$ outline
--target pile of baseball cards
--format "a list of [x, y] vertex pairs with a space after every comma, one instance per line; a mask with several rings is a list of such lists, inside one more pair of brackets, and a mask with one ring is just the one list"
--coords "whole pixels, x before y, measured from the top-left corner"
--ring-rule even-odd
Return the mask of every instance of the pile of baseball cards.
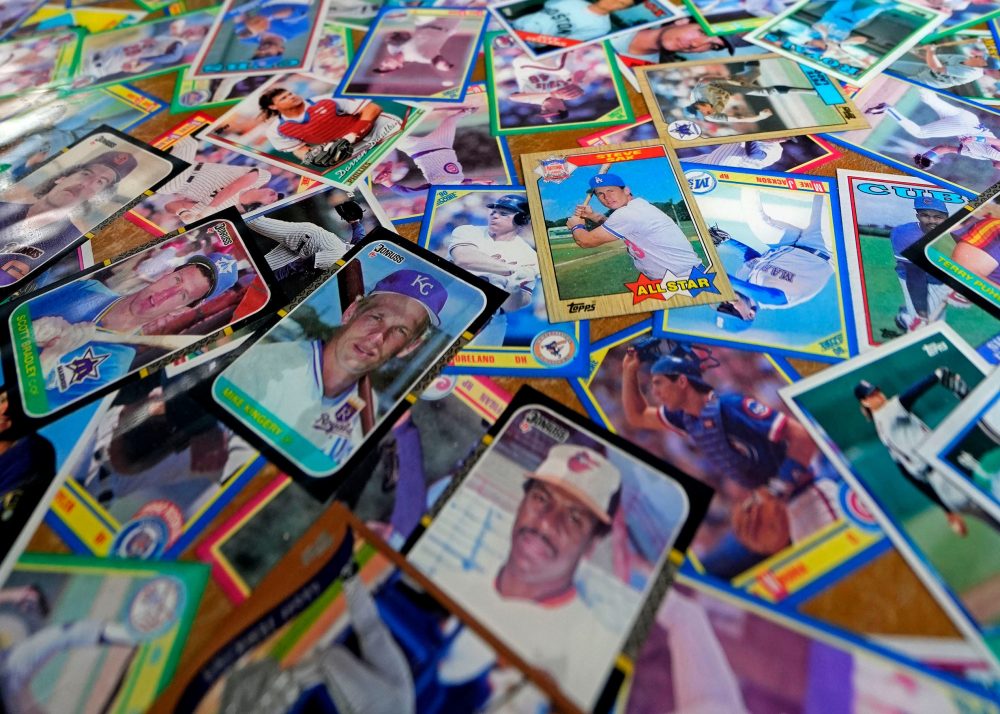
[[1000, 714], [1000, 0], [0, 0], [0, 712], [100, 713], [593, 714]]

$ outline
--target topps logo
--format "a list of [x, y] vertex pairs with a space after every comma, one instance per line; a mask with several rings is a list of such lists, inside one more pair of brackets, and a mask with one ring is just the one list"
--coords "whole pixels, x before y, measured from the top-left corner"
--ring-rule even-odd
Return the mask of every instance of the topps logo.
[[591, 312], [596, 310], [596, 304], [594, 303], [570, 302], [568, 306], [570, 314], [581, 312]]
[[401, 264], [404, 260], [403, 256], [389, 249], [382, 244], [378, 244], [369, 254], [369, 257], [374, 257], [379, 254], [386, 257], [397, 264]]
[[224, 224], [218, 224], [213, 226], [211, 230], [216, 233], [220, 241], [223, 245], [228, 246], [233, 243], [233, 239], [226, 225]]
[[569, 439], [570, 435], [569, 430], [557, 424], [544, 416], [539, 411], [531, 410], [525, 417], [523, 424], [530, 428], [534, 428], [544, 433], [559, 443], [564, 443]]
[[922, 345], [922, 348], [929, 357], [933, 357], [941, 353], [948, 351], [948, 344], [942, 341]]

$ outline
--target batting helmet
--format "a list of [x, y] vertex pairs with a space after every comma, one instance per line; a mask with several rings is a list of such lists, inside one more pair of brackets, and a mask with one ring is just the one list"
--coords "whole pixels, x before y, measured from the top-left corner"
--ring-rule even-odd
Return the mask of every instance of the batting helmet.
[[684, 375], [690, 380], [703, 384], [707, 384], [704, 380], [702, 371], [700, 361], [695, 358], [681, 356], [673, 355], [663, 356], [654, 363], [650, 370], [651, 374], [668, 376], [677, 375]]
[[505, 194], [495, 201], [486, 205], [491, 210], [497, 208], [508, 210], [514, 212], [514, 221], [515, 225], [522, 226], [530, 223], [530, 218], [528, 202], [525, 197], [515, 194]]
[[870, 396], [874, 393], [880, 391], [878, 387], [866, 380], [862, 380], [854, 387], [854, 395], [857, 400], [860, 401]]

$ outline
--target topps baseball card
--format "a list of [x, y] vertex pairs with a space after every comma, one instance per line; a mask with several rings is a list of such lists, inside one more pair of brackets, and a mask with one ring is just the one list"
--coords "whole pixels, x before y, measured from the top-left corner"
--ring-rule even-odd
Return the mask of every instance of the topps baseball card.
[[691, 17], [678, 17], [652, 27], [632, 31], [615, 36], [609, 41], [622, 64], [626, 67], [710, 59], [726, 59], [734, 55], [759, 54], [759, 48], [740, 37], [715, 36], [708, 33]]
[[188, 79], [223, 77], [238, 77], [248, 74], [275, 74], [309, 70], [323, 29], [326, 13], [326, 0], [316, 2], [276, 0], [224, 0], [215, 16], [214, 22], [186, 73]]
[[109, 264], [97, 266], [82, 274], [15, 302], [8, 313], [9, 345], [4, 356], [5, 384], [17, 397], [21, 414], [29, 419], [42, 419], [107, 391], [127, 377], [139, 371], [154, 372], [171, 355], [269, 308], [271, 292], [254, 256], [249, 252], [240, 233], [245, 229], [234, 211], [164, 238], [161, 242]]
[[400, 141], [375, 167], [369, 177], [371, 189], [385, 211], [397, 224], [420, 220], [425, 214], [431, 186], [461, 186], [467, 184], [511, 185], [516, 182], [516, 174], [506, 140], [503, 136], [491, 136], [488, 85], [477, 83], [468, 86], [465, 98], [460, 104], [431, 108], [418, 126]]
[[1000, 363], [1000, 319], [973, 304], [950, 286], [907, 257], [905, 251], [966, 205], [964, 197], [953, 191], [904, 176], [840, 170], [838, 174], [847, 260], [859, 344], [862, 350], [877, 346], [936, 321], [944, 321], [991, 363]]
[[716, 489], [711, 522], [698, 531], [687, 555], [690, 568], [768, 602], [781, 603], [792, 598], [788, 608], [808, 607], [807, 602], [860, 563], [867, 563], [884, 548], [883, 534], [796, 419], [783, 406], [777, 392], [795, 377], [779, 359], [744, 349], [652, 337], [648, 320], [592, 344], [592, 372], [572, 385], [592, 420]]
[[796, 0], [684, 0], [684, 4], [689, 13], [704, 29], [707, 34], [714, 36], [739, 36], [762, 25], [771, 18], [785, 11]]
[[110, 128], [102, 126], [38, 167], [24, 178], [0, 191], [0, 294], [9, 293], [18, 288], [20, 282], [83, 241], [89, 238], [149, 192], [180, 172], [186, 164]]
[[422, 381], [442, 366], [456, 348], [476, 334], [503, 301], [505, 292], [384, 230], [374, 232], [343, 260], [338, 270], [221, 373], [212, 386], [213, 397], [247, 433], [293, 467], [292, 473], [303, 474], [302, 483], [323, 501], [350, 477], [350, 465], [364, 457], [362, 445], [380, 438], [422, 390]]
[[710, 304], [734, 298], [720, 260], [696, 205], [688, 201], [663, 144], [651, 142], [638, 142], [607, 147], [581, 148], [521, 155], [533, 222], [532, 227], [549, 320], [557, 322], [641, 313], [693, 305]]
[[936, 40], [954, 38], [957, 32], [968, 28], [984, 25], [992, 28], [995, 20], [1000, 13], [1000, 2], [992, 0], [909, 0], [914, 4], [940, 12], [945, 15], [945, 20], [930, 38]]
[[138, 25], [87, 35], [81, 45], [80, 65], [73, 77], [73, 89], [137, 80], [168, 72], [191, 63], [205, 39], [215, 19], [216, 8], [209, 8], [172, 17], [165, 17]]
[[799, 617], [753, 601], [694, 574], [682, 574], [675, 580], [637, 657], [627, 705], [620, 710], [625, 714], [644, 714], [655, 711], [691, 712], [808, 711], [872, 712], [879, 711], [932, 711], [942, 714], [973, 712], [996, 714], [1000, 709], [982, 688], [905, 659], [868, 640], [848, 636], [811, 618]]
[[373, 22], [340, 85], [337, 95], [344, 97], [376, 97], [434, 102], [462, 102], [478, 55], [488, 16], [484, 9], [386, 7]]
[[25, 554], [0, 590], [0, 638], [4, 643], [5, 674], [0, 689], [6, 711], [70, 711], [78, 708], [92, 711], [121, 712], [148, 711], [158, 694], [172, 679], [209, 577], [205, 566], [195, 563], [147, 563], [59, 555]]
[[844, 478], [858, 490], [894, 544], [961, 631], [980, 650], [992, 672], [1000, 669], [1000, 598], [994, 595], [1000, 584], [1000, 522], [943, 475], [918, 452], [931, 433], [956, 407], [964, 408], [964, 399], [986, 376], [990, 366], [948, 326], [939, 322], [785, 388], [780, 395]]
[[203, 714], [260, 710], [273, 702], [280, 711], [401, 712], [411, 713], [511, 711], [526, 712], [573, 711], [555, 691], [552, 704], [542, 688], [554, 687], [536, 673], [537, 687], [528, 680], [523, 660], [510, 652], [489, 629], [490, 623], [478, 623], [443, 596], [439, 587], [412, 567], [338, 502], [325, 511], [247, 601], [219, 628], [210, 645], [190, 654], [159, 702], [166, 710]]
[[214, 121], [214, 117], [199, 113], [189, 117], [151, 142], [153, 146], [188, 164], [187, 168], [132, 208], [126, 218], [156, 236], [161, 236], [233, 206], [241, 215], [255, 213], [286, 197], [319, 184], [290, 171], [208, 142], [200, 138], [200, 132]]
[[432, 189], [418, 244], [507, 292], [510, 296], [471, 343], [455, 356], [448, 369], [456, 373], [554, 377], [573, 377], [585, 374], [589, 360], [589, 321], [550, 323], [547, 316], [526, 192], [520, 187], [467, 186], [462, 188], [436, 187]]
[[581, 47], [555, 57], [536, 59], [530, 56], [506, 32], [488, 33], [485, 42], [485, 64], [488, 81], [493, 90], [489, 93], [491, 132], [496, 135], [508, 135], [615, 125], [633, 121], [635, 117], [613, 52], [606, 43]]
[[644, 97], [660, 136], [674, 149], [752, 139], [770, 139], [828, 131], [835, 132], [866, 128], [868, 124], [841, 87], [825, 73], [773, 54], [760, 54], [731, 59], [679, 63], [635, 68]]
[[463, 477], [436, 506], [429, 524], [417, 534], [406, 554], [408, 562], [439, 585], [442, 590], [533, 667], [547, 675], [579, 710], [592, 711], [600, 702], [611, 703], [622, 680], [610, 676], [627, 641], [635, 641], [644, 631], [664, 592], [669, 565], [681, 562], [713, 495], [711, 489], [531, 388], [523, 386], [489, 433], [489, 438]]
[[807, 359], [836, 362], [857, 353], [857, 347], [835, 181], [824, 177], [722, 168], [680, 162], [693, 200], [697, 203], [735, 295], [733, 300], [681, 310], [667, 310], [656, 317], [657, 335], [694, 339], [708, 343], [717, 342]]
[[[440, 375], [375, 447], [336, 497], [394, 549], [402, 547], [433, 503], [438, 499], [477, 448], [482, 437], [507, 406], [511, 396], [485, 377]], [[213, 577], [234, 604], [242, 603], [320, 515], [324, 507], [287, 475], [280, 475], [198, 544], [197, 557], [213, 566]]]
[[360, 182], [368, 171], [420, 120], [425, 111], [414, 106], [390, 100], [344, 99], [334, 97], [335, 84], [308, 74], [288, 74], [274, 77], [225, 113], [203, 133], [203, 138], [220, 146], [240, 152], [315, 180], [348, 189]]
[[880, 75], [853, 97], [859, 112], [871, 124], [869, 128], [828, 134], [826, 138], [915, 176], [923, 176], [928, 182], [955, 188], [969, 198], [973, 198], [1000, 180], [1000, 112], [989, 107], [887, 75]]
[[769, 51], [777, 53], [858, 87], [864, 86], [943, 22], [945, 14], [902, 0], [802, 0], [747, 35], [746, 39]]
[[938, 91], [945, 92], [974, 101], [992, 104], [1000, 100], [1000, 54], [997, 49], [996, 36], [994, 31], [966, 30], [954, 35], [915, 46], [888, 67], [889, 73]]
[[45, 35], [16, 39], [0, 43], [0, 97], [13, 97], [29, 90], [58, 89], [68, 85], [76, 69], [80, 57], [81, 33], [77, 31], [63, 31]]

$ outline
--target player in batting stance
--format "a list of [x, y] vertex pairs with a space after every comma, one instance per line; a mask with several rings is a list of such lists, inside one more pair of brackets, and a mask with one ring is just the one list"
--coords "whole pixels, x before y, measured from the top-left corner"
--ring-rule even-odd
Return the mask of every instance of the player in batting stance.
[[749, 123], [758, 122], [771, 117], [773, 113], [772, 109], [765, 108], [750, 116], [739, 116], [732, 113], [728, 106], [734, 95], [761, 97], [776, 97], [793, 93], [802, 93], [815, 95], [815, 89], [811, 86], [806, 88], [784, 85], [764, 86], [760, 84], [760, 62], [755, 60], [746, 62], [743, 70], [735, 75], [723, 77], [702, 77], [691, 90], [691, 102], [684, 110], [691, 118], [717, 123]]
[[877, 436], [888, 451], [903, 477], [933, 503], [944, 511], [949, 526], [958, 536], [965, 537], [968, 531], [963, 515], [976, 517], [996, 531], [1000, 531], [1000, 525], [993, 518], [919, 455], [919, 450], [931, 432], [930, 428], [912, 411], [917, 401], [936, 385], [942, 385], [961, 401], [970, 390], [960, 375], [946, 368], [939, 368], [897, 395], [889, 397], [876, 385], [863, 379], [854, 387], [854, 394], [866, 419], [873, 422]]
[[[662, 211], [645, 199], [635, 196], [620, 176], [608, 172], [592, 177], [589, 181], [591, 192], [611, 214], [606, 216], [595, 211], [586, 203], [578, 205], [566, 224], [579, 248], [593, 248], [617, 241], [623, 241], [637, 271], [654, 280], [662, 280], [668, 273], [678, 277], [687, 277], [701, 262], [688, 239], [675, 222]], [[587, 230], [585, 220], [595, 224], [594, 228]]]

